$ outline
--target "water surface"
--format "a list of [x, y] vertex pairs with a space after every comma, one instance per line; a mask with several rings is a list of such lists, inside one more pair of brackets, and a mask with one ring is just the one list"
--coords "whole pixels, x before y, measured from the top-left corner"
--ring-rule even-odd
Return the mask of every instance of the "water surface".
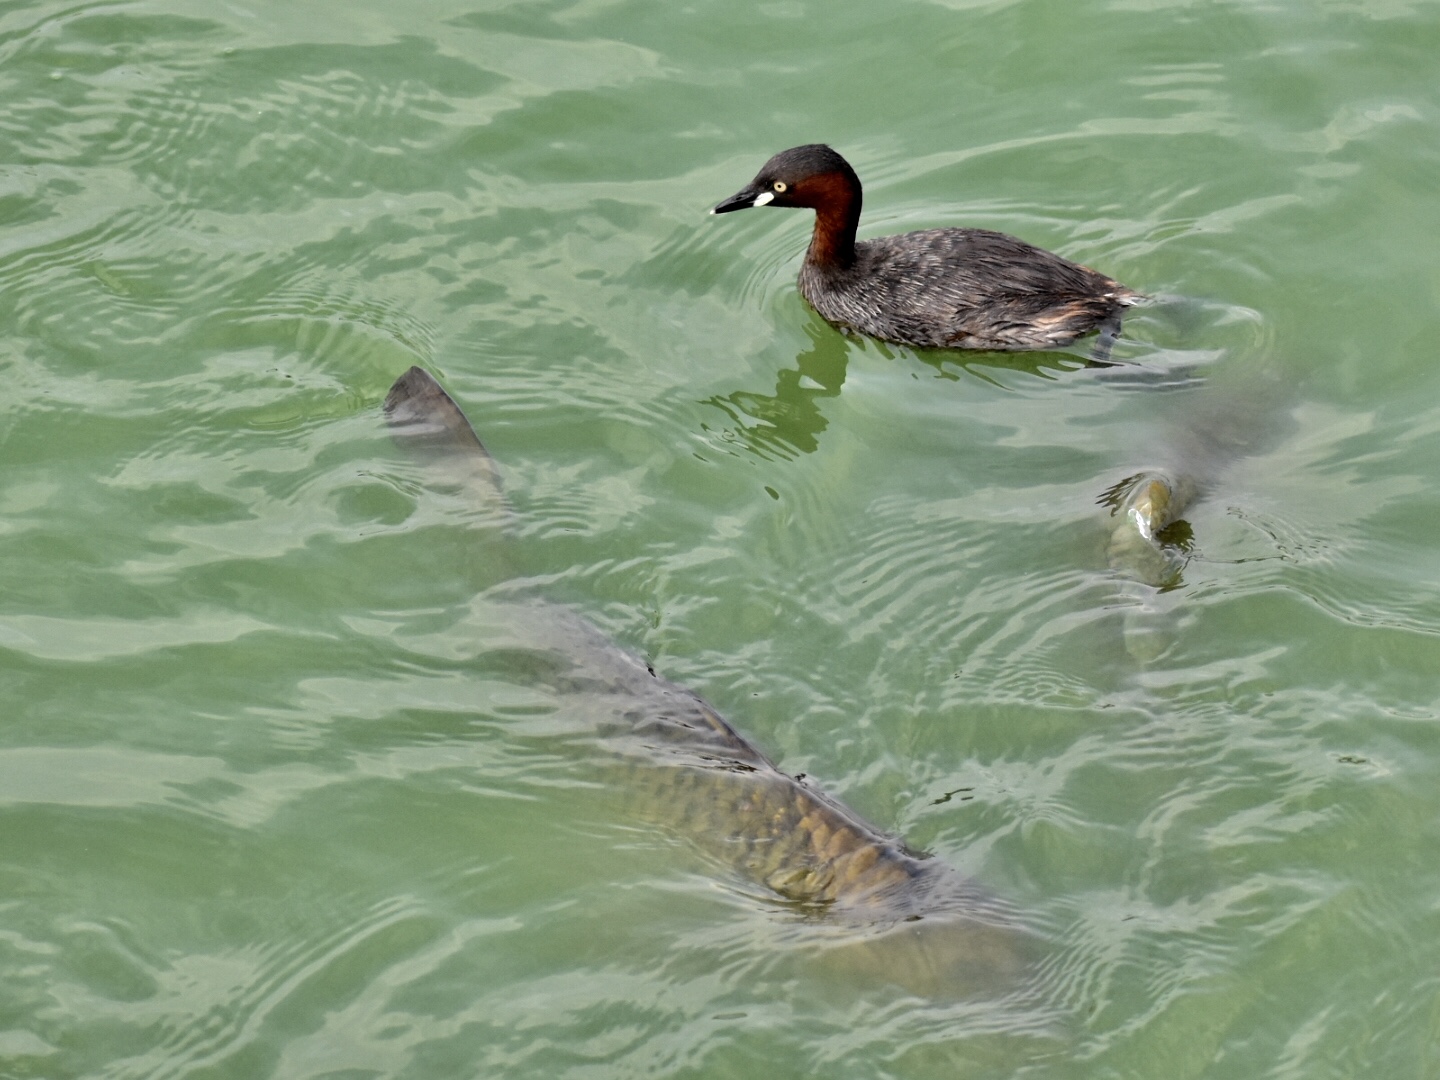
[[[0, 1075], [50, 1077], [830, 1076], [835, 1077], [1430, 1077], [1440, 1072], [1440, 837], [1440, 559], [1434, 546], [1440, 383], [1436, 365], [1440, 8], [1429, 0], [777, 3], [151, 3], [11, 3], [0, 20], [0, 687]], [[495, 587], [565, 603], [712, 704], [768, 754], [1003, 896], [1046, 943], [1028, 983], [950, 1001], [916, 997], [882, 980], [817, 978], [796, 961], [792, 913], [607, 796], [591, 762], [540, 737], [554, 708], [486, 627]], [[1134, 313], [1108, 372], [1068, 355], [927, 354], [843, 338], [806, 309], [793, 285], [809, 224], [798, 211], [705, 216], [777, 149], [820, 139], [842, 150], [867, 184], [861, 235], [958, 223], [1008, 230], [1175, 302]], [[483, 513], [395, 448], [378, 418], [386, 387], [414, 362], [446, 382], [501, 463], [516, 521], [508, 545], [485, 540]], [[1110, 568], [1104, 490], [1177, 456], [1204, 475], [1180, 587], [1160, 593]]]

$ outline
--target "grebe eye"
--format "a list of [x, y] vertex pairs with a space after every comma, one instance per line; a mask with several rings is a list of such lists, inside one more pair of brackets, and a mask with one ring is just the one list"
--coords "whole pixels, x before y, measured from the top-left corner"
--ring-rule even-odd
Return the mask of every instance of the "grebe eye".
[[773, 183], [773, 190], [777, 193], [784, 193], [787, 189], [787, 184], [783, 181], [778, 180]]

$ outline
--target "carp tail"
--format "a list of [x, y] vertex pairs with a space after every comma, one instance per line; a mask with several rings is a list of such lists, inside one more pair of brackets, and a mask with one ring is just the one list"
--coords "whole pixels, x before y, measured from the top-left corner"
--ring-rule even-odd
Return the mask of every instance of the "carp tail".
[[431, 375], [418, 366], [413, 366], [393, 383], [383, 404], [383, 411], [395, 440], [423, 455], [449, 465], [462, 485], [470, 489], [480, 505], [491, 507], [508, 520], [509, 513], [498, 467], [461, 409]]

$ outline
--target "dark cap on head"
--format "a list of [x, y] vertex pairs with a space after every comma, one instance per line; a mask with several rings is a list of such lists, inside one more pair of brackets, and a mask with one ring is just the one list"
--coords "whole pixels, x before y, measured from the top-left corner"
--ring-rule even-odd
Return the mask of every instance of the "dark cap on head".
[[794, 147], [775, 154], [760, 170], [759, 176], [772, 175], [779, 178], [793, 177], [797, 179], [826, 172], [839, 171], [853, 174], [853, 170], [847, 161], [827, 144], [816, 143]]

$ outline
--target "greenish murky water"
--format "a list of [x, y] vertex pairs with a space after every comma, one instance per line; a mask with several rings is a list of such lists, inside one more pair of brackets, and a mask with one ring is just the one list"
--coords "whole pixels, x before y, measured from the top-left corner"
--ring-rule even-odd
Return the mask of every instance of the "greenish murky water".
[[[1425, 0], [712, 2], [79, 2], [0, 5], [0, 943], [0, 1077], [1265, 1077], [1440, 1077], [1440, 502], [1439, 498], [1440, 5]], [[503, 617], [531, 595], [570, 605], [674, 681], [694, 688], [777, 761], [964, 872], [1021, 913], [1038, 945], [1029, 975], [947, 1000], [913, 995], [878, 974], [807, 966], [794, 914], [611, 791], [603, 741], [556, 735], [566, 713], [515, 653]], [[1173, 301], [1133, 313], [1112, 370], [1085, 369], [1075, 355], [935, 355], [843, 339], [804, 307], [793, 284], [810, 223], [798, 211], [706, 216], [775, 150], [823, 139], [847, 154], [868, 186], [861, 236], [954, 223], [1003, 228]], [[496, 542], [481, 509], [394, 446], [377, 409], [391, 380], [418, 362], [448, 385], [501, 463], [515, 517], [509, 542]], [[1106, 489], [1152, 466], [1188, 471], [1199, 483], [1177, 587], [1158, 591], [1112, 560]]]

